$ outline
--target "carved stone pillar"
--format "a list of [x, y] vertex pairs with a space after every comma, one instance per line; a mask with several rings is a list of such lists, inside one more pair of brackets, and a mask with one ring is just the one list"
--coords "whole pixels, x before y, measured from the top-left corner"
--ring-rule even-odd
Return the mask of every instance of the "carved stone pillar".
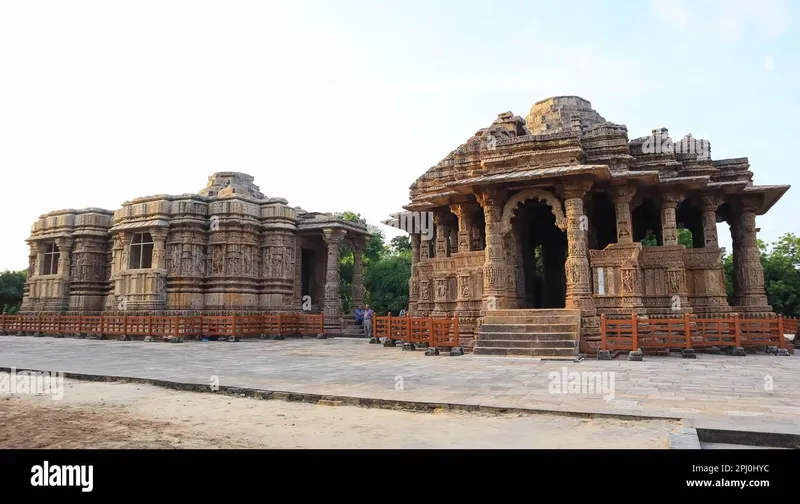
[[595, 308], [592, 296], [590, 271], [587, 250], [586, 230], [582, 229], [580, 223], [584, 213], [583, 197], [591, 187], [591, 182], [579, 182], [565, 187], [564, 195], [567, 225], [568, 255], [565, 266], [567, 277], [566, 307], [570, 309], [580, 309], [583, 315], [595, 315]]
[[590, 190], [592, 185], [591, 181], [577, 181], [565, 186], [564, 195], [564, 202], [566, 217], [568, 248], [568, 256], [565, 264], [566, 278], [566, 299], [565, 308], [570, 309], [579, 309], [581, 314], [581, 329], [579, 351], [591, 354], [600, 342], [600, 320], [597, 314], [591, 287], [591, 272], [589, 264], [587, 248], [587, 230], [582, 229], [581, 222], [584, 212], [583, 196]]
[[56, 245], [59, 251], [58, 274], [67, 281], [70, 277], [70, 264], [71, 250], [73, 242], [73, 238], [58, 238], [56, 241]]
[[483, 271], [483, 310], [502, 309], [509, 308], [507, 296], [512, 266], [508, 264], [501, 229], [502, 208], [506, 194], [504, 190], [490, 189], [478, 194], [479, 201], [483, 209], [485, 217], [485, 235], [486, 239], [485, 256]]
[[132, 234], [123, 232], [120, 232], [115, 247], [118, 259], [116, 273], [119, 273], [128, 269], [129, 263], [129, 250], [132, 238]]
[[672, 193], [666, 193], [662, 195], [662, 226], [663, 246], [678, 245], [676, 217], [676, 207], [681, 199], [680, 195]]
[[435, 250], [435, 257], [440, 258], [447, 257], [448, 236], [449, 232], [445, 216], [440, 213], [436, 213], [434, 217], [434, 222], [436, 227]]
[[365, 289], [364, 288], [363, 259], [364, 241], [358, 239], [353, 241], [353, 273], [352, 296], [352, 309], [364, 308]]
[[429, 238], [421, 237], [419, 255], [419, 260], [422, 261], [428, 260], [430, 257], [430, 242]]
[[624, 186], [622, 187], [617, 187], [614, 194], [614, 202], [616, 211], [617, 231], [617, 243], [626, 244], [633, 242], [632, 229], [632, 220], [630, 206], [631, 201], [635, 194], [635, 187]]
[[419, 296], [419, 285], [418, 266], [420, 259], [420, 248], [421, 236], [418, 234], [411, 234], [410, 239], [412, 252], [411, 275], [409, 282], [409, 302], [408, 311], [410, 315], [415, 315], [417, 310], [417, 304]]
[[324, 310], [324, 322], [325, 334], [329, 336], [341, 334], [341, 309], [340, 286], [340, 247], [345, 235], [345, 231], [337, 229], [324, 229], [324, 237], [327, 247], [327, 263], [325, 289]]
[[471, 237], [472, 223], [472, 217], [474, 210], [474, 205], [465, 203], [461, 203], [459, 204], [450, 205], [451, 212], [457, 216], [458, 220], [458, 232], [457, 249], [459, 253], [472, 251]]
[[704, 195], [702, 198], [702, 219], [705, 248], [718, 248], [718, 239], [716, 215], [717, 210], [721, 202], [721, 198], [715, 195]]
[[733, 304], [738, 308], [734, 310], [745, 312], [771, 312], [772, 310], [768, 303], [764, 285], [763, 271], [757, 241], [755, 208], [746, 202], [734, 211], [731, 224], [731, 228], [733, 251], [734, 275], [733, 283], [734, 289]]
[[157, 228], [150, 231], [154, 243], [153, 247], [152, 262], [152, 268], [159, 270], [166, 270], [166, 241], [168, 234], [168, 229], [164, 228]]

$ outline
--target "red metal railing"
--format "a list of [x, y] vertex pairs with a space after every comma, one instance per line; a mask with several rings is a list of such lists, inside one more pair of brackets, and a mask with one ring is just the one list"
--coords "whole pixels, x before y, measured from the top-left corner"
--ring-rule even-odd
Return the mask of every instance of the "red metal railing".
[[406, 316], [402, 317], [394, 317], [390, 316], [377, 316], [374, 320], [374, 336], [380, 338], [386, 338], [395, 341], [418, 344], [427, 343], [429, 347], [459, 347], [458, 318], [422, 318]]
[[640, 318], [634, 313], [630, 318], [616, 319], [608, 319], [605, 315], [601, 315], [601, 349], [630, 351], [638, 349], [660, 350], [701, 348], [715, 346], [749, 347], [772, 346], [789, 349], [789, 344], [784, 336], [792, 334], [796, 335], [798, 331], [798, 319], [781, 317], [753, 319], [742, 318], [737, 314], [724, 318], [697, 318], [686, 313], [682, 318]]
[[7, 334], [26, 333], [37, 333], [51, 335], [68, 335], [148, 337], [164, 338], [172, 336], [185, 338], [190, 337], [225, 337], [236, 336], [242, 338], [266, 335], [315, 335], [323, 332], [324, 324], [324, 314], [235, 315], [223, 316], [162, 316], [158, 315], [138, 316], [110, 315], [66, 315], [39, 314], [35, 315], [0, 315], [0, 331]]

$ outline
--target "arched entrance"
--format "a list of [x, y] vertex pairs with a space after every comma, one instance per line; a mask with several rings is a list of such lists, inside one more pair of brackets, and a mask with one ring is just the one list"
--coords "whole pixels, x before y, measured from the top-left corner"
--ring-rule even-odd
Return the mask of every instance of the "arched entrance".
[[517, 282], [516, 290], [518, 307], [524, 309], [565, 308], [566, 284], [565, 264], [568, 250], [567, 246], [566, 223], [560, 201], [550, 192], [534, 189], [519, 193], [511, 198], [504, 209], [503, 218], [503, 228], [509, 240], [514, 243], [515, 264], [518, 271], [516, 276]]

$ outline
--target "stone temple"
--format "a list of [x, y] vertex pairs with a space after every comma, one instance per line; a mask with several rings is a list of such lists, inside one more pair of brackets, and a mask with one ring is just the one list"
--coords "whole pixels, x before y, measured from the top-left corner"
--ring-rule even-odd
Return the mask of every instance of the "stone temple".
[[285, 199], [264, 196], [249, 174], [222, 171], [209, 177], [207, 186], [196, 194], [146, 196], [125, 203], [116, 212], [95, 208], [55, 211], [41, 216], [32, 227], [27, 281], [21, 312], [90, 313], [124, 311], [130, 313], [189, 314], [193, 313], [230, 314], [242, 312], [324, 312], [326, 331], [335, 334], [342, 328], [339, 271], [340, 245], [347, 241], [354, 249], [353, 307], [364, 305], [362, 252], [368, 233], [364, 225], [335, 218], [329, 214], [307, 212], [297, 207], [290, 207]]
[[[675, 317], [687, 313], [707, 318], [738, 313], [748, 317], [775, 317], [766, 297], [757, 241], [756, 216], [765, 214], [790, 186], [755, 186], [747, 158], [711, 160], [709, 141], [688, 136], [673, 141], [665, 128], [654, 129], [651, 135], [630, 140], [626, 126], [606, 121], [584, 98], [563, 95], [535, 103], [526, 119], [504, 112], [488, 127], [480, 130], [412, 184], [406, 211], [394, 217], [412, 237], [413, 264], [410, 285], [410, 312], [413, 316], [458, 317], [462, 342], [479, 354], [570, 355], [579, 352], [595, 354], [600, 337], [599, 316]], [[727, 221], [732, 235], [735, 276], [733, 306], [728, 305], [717, 226]], [[678, 244], [678, 229], [691, 230], [692, 248]], [[510, 351], [511, 347], [527, 347], [530, 352]]]

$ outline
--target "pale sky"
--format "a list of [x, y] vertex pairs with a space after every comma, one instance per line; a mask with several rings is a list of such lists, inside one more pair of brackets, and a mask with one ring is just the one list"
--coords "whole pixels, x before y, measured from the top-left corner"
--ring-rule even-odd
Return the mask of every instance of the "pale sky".
[[[407, 203], [410, 183], [505, 110], [525, 118], [535, 101], [556, 95], [582, 95], [606, 120], [627, 125], [630, 138], [647, 135], [655, 127], [667, 127], [674, 139], [687, 133], [710, 140], [712, 158], [749, 157], [756, 184], [798, 184], [795, 154], [800, 113], [800, 61], [796, 5], [778, 0], [567, 1], [474, 2], [462, 0], [232, 2], [171, 1], [35, 2], [1, 0], [0, 5], [0, 165], [3, 188], [0, 205], [4, 231], [0, 257], [0, 269], [26, 269], [29, 227], [41, 213], [64, 208], [102, 207], [111, 210], [138, 196], [198, 192], [214, 171], [250, 172], [266, 196], [281, 196], [309, 211], [356, 211], [391, 237], [399, 233], [379, 223]], [[796, 232], [800, 206], [795, 186], [766, 216], [758, 218], [762, 238], [770, 242], [785, 232]], [[721, 246], [731, 246], [728, 227], [719, 225]]]

